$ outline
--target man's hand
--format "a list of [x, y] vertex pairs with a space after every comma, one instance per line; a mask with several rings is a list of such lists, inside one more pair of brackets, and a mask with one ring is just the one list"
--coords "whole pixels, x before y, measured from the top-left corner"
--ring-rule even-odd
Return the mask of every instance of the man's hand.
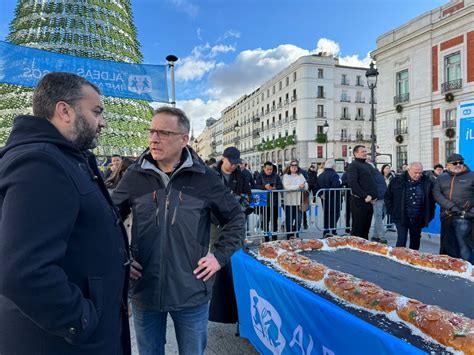
[[141, 271], [143, 270], [142, 266], [136, 261], [134, 261], [131, 263], [130, 272], [130, 277], [135, 280], [138, 280], [142, 275]]
[[367, 203], [371, 202], [372, 198], [372, 197], [373, 196], [367, 195], [364, 201]]
[[264, 189], [271, 190], [274, 188], [269, 184], [266, 184], [264, 187], [266, 188]]
[[201, 258], [198, 262], [198, 266], [193, 272], [197, 279], [205, 278], [202, 280], [206, 281], [210, 279], [215, 273], [221, 269], [221, 267], [217, 260], [213, 254], [209, 252], [205, 257]]

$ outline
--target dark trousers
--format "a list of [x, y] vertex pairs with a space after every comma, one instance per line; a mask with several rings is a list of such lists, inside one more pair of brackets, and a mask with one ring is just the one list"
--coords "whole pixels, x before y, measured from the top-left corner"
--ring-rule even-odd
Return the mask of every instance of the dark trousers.
[[362, 199], [351, 195], [350, 200], [350, 205], [352, 216], [352, 235], [367, 239], [369, 234], [372, 219], [373, 211], [373, 206], [371, 203], [367, 203]]
[[420, 245], [421, 233], [422, 228], [421, 225], [421, 217], [416, 217], [414, 218], [407, 218], [406, 224], [402, 225], [396, 223], [397, 232], [398, 236], [397, 237], [396, 247], [406, 247], [407, 240], [409, 235], [410, 237], [409, 248], [415, 250], [419, 250]]
[[325, 199], [322, 202], [324, 213], [323, 225], [324, 229], [324, 235], [328, 234], [337, 235], [337, 229], [336, 231], [338, 221], [340, 217], [340, 204], [336, 203], [335, 199], [333, 197], [327, 204]]

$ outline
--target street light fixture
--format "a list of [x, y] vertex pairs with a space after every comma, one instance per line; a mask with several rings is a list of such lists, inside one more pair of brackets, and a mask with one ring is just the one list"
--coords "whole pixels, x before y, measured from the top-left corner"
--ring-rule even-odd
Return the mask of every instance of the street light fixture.
[[376, 160], [376, 147], [375, 126], [375, 121], [374, 98], [374, 91], [377, 85], [377, 79], [379, 74], [378, 69], [374, 68], [374, 64], [372, 61], [370, 64], [370, 68], [366, 71], [366, 75], [368, 86], [371, 91], [371, 157], [375, 166]]
[[326, 120], [323, 126], [323, 132], [326, 136], [325, 153], [325, 158], [327, 161], [328, 155], [328, 137], [329, 125], [327, 121], [328, 120]]
[[234, 126], [234, 130], [236, 134], [235, 139], [234, 137], [234, 142], [236, 147], [239, 148], [238, 145], [239, 140], [240, 142], [239, 132], [241, 127], [240, 126], [238, 121], [237, 121]]
[[171, 81], [172, 89], [172, 93], [171, 104], [174, 108], [176, 105], [175, 87], [174, 70], [174, 64], [178, 59], [178, 57], [172, 54], [171, 54], [167, 56], [166, 59], [168, 62], [168, 66], [170, 69]]

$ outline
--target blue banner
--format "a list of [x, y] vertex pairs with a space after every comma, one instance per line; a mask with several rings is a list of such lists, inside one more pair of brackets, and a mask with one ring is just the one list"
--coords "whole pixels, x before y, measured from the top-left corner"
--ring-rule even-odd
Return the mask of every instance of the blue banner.
[[149, 101], [169, 102], [167, 84], [166, 65], [144, 65], [93, 59], [82, 57], [78, 57], [46, 51], [17, 45], [6, 42], [0, 40], [0, 82], [10, 84], [30, 87], [34, 87], [43, 76], [50, 72], [57, 71], [74, 73], [97, 85], [101, 89], [102, 95]]
[[252, 192], [252, 196], [250, 206], [254, 207], [259, 206], [266, 206], [267, 204], [267, 198], [268, 192], [261, 191], [261, 192], [253, 190]]
[[237, 301], [241, 335], [249, 340], [261, 354], [300, 354], [307, 355], [314, 354], [329, 355], [350, 354], [354, 355], [361, 354], [425, 354], [425, 352], [390, 334], [362, 320], [323, 298], [298, 285], [287, 278], [270, 269], [240, 250], [232, 258], [232, 268]]
[[474, 100], [468, 100], [470, 101], [461, 102], [458, 107], [458, 151], [465, 159], [466, 164], [468, 165], [471, 170], [474, 169]]

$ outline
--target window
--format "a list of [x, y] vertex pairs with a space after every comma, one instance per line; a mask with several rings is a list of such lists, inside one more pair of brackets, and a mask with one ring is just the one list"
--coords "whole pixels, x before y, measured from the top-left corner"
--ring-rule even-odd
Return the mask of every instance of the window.
[[270, 89], [267, 89], [267, 98], [269, 98], [270, 94]]
[[363, 120], [364, 118], [363, 112], [363, 108], [357, 108], [356, 111], [357, 111], [356, 118], [358, 120]]
[[396, 126], [395, 135], [404, 134], [408, 133], [407, 132], [407, 120], [406, 118], [396, 119]]
[[345, 119], [349, 119], [349, 111], [348, 107], [342, 107], [341, 118]]
[[396, 74], [396, 95], [398, 96], [402, 96], [409, 93], [409, 84], [408, 82], [409, 78], [408, 74], [408, 70], [404, 70], [397, 73]]
[[293, 91], [293, 94], [291, 100], [294, 101], [297, 99], [296, 90], [295, 88]]
[[358, 103], [365, 103], [365, 101], [362, 97], [362, 93], [361, 91], [357, 91], [356, 93], [356, 97], [355, 102]]
[[342, 85], [346, 85], [350, 84], [348, 82], [347, 76], [346, 74], [342, 74], [341, 83]]
[[350, 98], [348, 97], [347, 90], [342, 90], [341, 98], [341, 102], [350, 102]]
[[356, 76], [356, 86], [363, 86], [362, 79], [360, 75]]
[[318, 125], [317, 128], [317, 134], [324, 134], [324, 127], [322, 125]]
[[275, 84], [272, 89], [272, 94], [275, 94], [276, 91]]
[[457, 52], [452, 54], [445, 57], [445, 81], [448, 82], [461, 79], [461, 59], [460, 52]]
[[443, 128], [451, 128], [456, 126], [456, 109], [450, 109], [445, 111], [445, 122], [443, 122]]
[[324, 112], [324, 105], [317, 105], [317, 117], [325, 117]]
[[293, 81], [294, 83], [297, 79], [297, 75], [296, 70], [293, 74]]
[[341, 139], [347, 139], [347, 129], [341, 129]]
[[323, 147], [318, 145], [317, 148], [317, 158], [323, 158]]
[[289, 77], [286, 77], [286, 86], [290, 85], [289, 84]]
[[294, 107], [293, 110], [293, 119], [296, 119], [296, 107]]
[[282, 90], [282, 81], [280, 81], [279, 84], [279, 90]]
[[448, 157], [456, 152], [456, 148], [455, 141], [446, 141], [445, 146], [445, 157]]
[[263, 94], [262, 92], [261, 97], [262, 103], [264, 99], [264, 92]]
[[324, 87], [322, 86], [318, 86], [317, 89], [317, 98], [324, 98]]
[[404, 164], [407, 164], [408, 159], [407, 158], [407, 145], [400, 145], [396, 147], [396, 163], [397, 171], [401, 171]]
[[324, 78], [324, 74], [323, 69], [318, 69], [318, 77], [319, 79], [323, 79]]
[[347, 145], [342, 145], [342, 157], [347, 157]]

